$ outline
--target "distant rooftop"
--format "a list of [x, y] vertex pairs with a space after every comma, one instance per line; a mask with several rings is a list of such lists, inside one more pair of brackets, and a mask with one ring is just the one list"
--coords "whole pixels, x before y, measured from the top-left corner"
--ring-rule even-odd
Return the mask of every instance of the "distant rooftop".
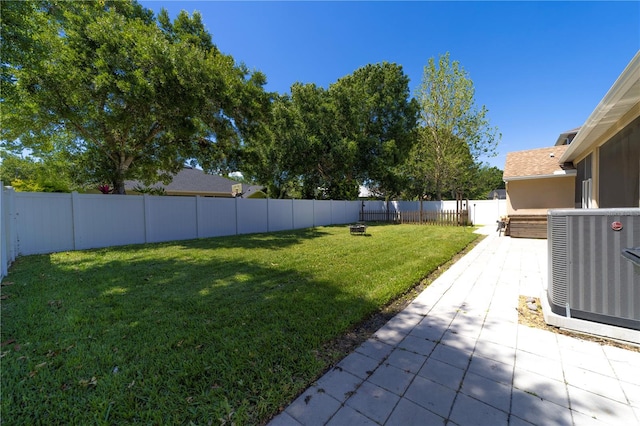
[[569, 145], [573, 140], [577, 134], [581, 127], [577, 127], [577, 128], [570, 130], [564, 132], [560, 134], [555, 144], [556, 146]]

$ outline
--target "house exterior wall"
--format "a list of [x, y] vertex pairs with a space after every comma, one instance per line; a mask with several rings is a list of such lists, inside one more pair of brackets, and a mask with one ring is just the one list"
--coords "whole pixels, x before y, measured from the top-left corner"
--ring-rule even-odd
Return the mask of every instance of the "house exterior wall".
[[507, 216], [522, 215], [546, 215], [549, 208], [574, 208], [574, 196], [575, 176], [564, 176], [550, 178], [532, 179], [514, 180], [507, 182]]

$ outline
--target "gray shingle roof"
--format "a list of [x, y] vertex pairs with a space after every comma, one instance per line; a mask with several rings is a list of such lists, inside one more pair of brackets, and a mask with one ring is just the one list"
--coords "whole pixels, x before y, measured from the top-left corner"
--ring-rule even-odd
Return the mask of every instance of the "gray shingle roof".
[[[167, 194], [177, 194], [181, 193], [188, 194], [196, 193], [204, 195], [232, 196], [232, 185], [239, 183], [235, 181], [220, 176], [208, 174], [201, 170], [189, 167], [185, 167], [175, 175], [172, 181], [165, 185], [160, 181], [150, 186], [153, 188], [163, 188]], [[140, 181], [125, 181], [125, 189], [132, 190], [137, 186], [145, 187]], [[243, 185], [243, 190], [246, 190], [247, 185]]]

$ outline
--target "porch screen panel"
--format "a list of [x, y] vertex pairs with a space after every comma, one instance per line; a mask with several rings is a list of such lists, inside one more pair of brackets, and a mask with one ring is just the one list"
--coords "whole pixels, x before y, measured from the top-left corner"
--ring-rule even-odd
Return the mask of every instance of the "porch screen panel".
[[583, 182], [588, 180], [592, 178], [592, 154], [590, 154], [586, 157], [576, 165], [577, 172], [575, 182], [575, 207], [578, 208], [582, 207], [582, 201], [584, 196], [583, 191]]
[[640, 118], [636, 118], [633, 122], [600, 148], [600, 164], [599, 207], [604, 208], [629, 207], [639, 207], [640, 193]]

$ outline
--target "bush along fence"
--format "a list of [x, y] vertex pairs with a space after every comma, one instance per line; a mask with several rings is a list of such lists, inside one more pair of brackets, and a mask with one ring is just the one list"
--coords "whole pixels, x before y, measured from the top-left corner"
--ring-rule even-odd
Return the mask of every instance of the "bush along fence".
[[[421, 222], [411, 215], [420, 209], [420, 203], [409, 201], [355, 201], [254, 199], [175, 196], [79, 194], [16, 192], [11, 187], [3, 187], [0, 182], [0, 278], [6, 276], [9, 266], [17, 256], [133, 244], [137, 244], [289, 230], [333, 225], [350, 224], [357, 222], [393, 221], [399, 223], [432, 223], [445, 224], [448, 210], [455, 209], [455, 202], [423, 202]], [[506, 210], [505, 200], [480, 200], [467, 202], [466, 211], [473, 209], [468, 218], [474, 224], [493, 224]]]

